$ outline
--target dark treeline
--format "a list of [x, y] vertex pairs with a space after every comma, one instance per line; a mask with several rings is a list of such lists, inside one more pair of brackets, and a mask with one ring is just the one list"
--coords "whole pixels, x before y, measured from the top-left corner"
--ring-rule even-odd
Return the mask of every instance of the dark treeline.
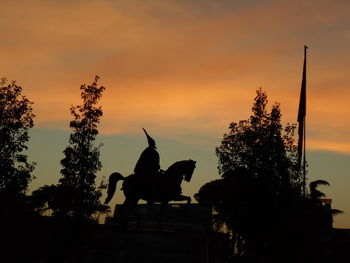
[[73, 105], [70, 109], [73, 119], [70, 123], [70, 127], [73, 131], [70, 136], [68, 145], [63, 152], [65, 156], [61, 161], [62, 169], [61, 171], [62, 177], [56, 185], [44, 186], [33, 192], [31, 197], [32, 203], [37, 211], [42, 213], [48, 210], [52, 210], [52, 215], [56, 217], [72, 217], [80, 220], [97, 221], [99, 213], [105, 213], [109, 211], [109, 207], [101, 204], [100, 199], [104, 185], [102, 184], [98, 187], [95, 186], [96, 173], [103, 167], [99, 159], [100, 155], [99, 149], [101, 145], [97, 146], [93, 144], [98, 133], [97, 126], [103, 113], [102, 108], [97, 106], [105, 87], [98, 87], [98, 77], [96, 76], [94, 81], [90, 86], [83, 85], [80, 87], [83, 104], [75, 107]]
[[[334, 247], [332, 232], [333, 216], [341, 211], [328, 207], [320, 201], [324, 194], [317, 189], [317, 185], [328, 185], [327, 181], [319, 180], [311, 183], [306, 195], [302, 193], [303, 183], [298, 162], [298, 152], [293, 137], [296, 126], [288, 124], [285, 128], [281, 124], [281, 112], [279, 104], [273, 104], [271, 112], [267, 111], [267, 94], [259, 88], [249, 119], [230, 124], [229, 132], [224, 135], [220, 146], [215, 149], [219, 160], [218, 168], [221, 178], [203, 185], [195, 197], [199, 203], [212, 205], [215, 211], [213, 218], [213, 231], [225, 231], [231, 237], [231, 262], [329, 262], [337, 256], [327, 248]], [[90, 246], [108, 246], [109, 242], [97, 244], [98, 231], [103, 231], [97, 224], [99, 215], [110, 211], [109, 207], [101, 203], [100, 198], [105, 187], [104, 182], [96, 186], [96, 174], [102, 167], [100, 160], [100, 145], [94, 145], [103, 111], [98, 104], [105, 88], [99, 85], [97, 75], [92, 84], [80, 86], [83, 104], [69, 108], [73, 118], [69, 125], [72, 130], [68, 145], [63, 152], [61, 176], [57, 184], [43, 186], [27, 195], [28, 185], [35, 178], [33, 174], [35, 163], [30, 163], [25, 153], [29, 130], [34, 124], [33, 103], [22, 94], [22, 88], [14, 82], [9, 82], [3, 78], [0, 84], [0, 189], [2, 238], [5, 242], [3, 248], [3, 257], [10, 256], [12, 262], [80, 262], [84, 251]]]
[[335, 255], [330, 256], [329, 248], [332, 242], [332, 229], [333, 215], [342, 212], [322, 203], [320, 198], [326, 196], [317, 189], [317, 185], [328, 185], [327, 181], [319, 180], [310, 183], [308, 194], [303, 194], [303, 180], [301, 172], [297, 147], [293, 138], [296, 126], [289, 124], [284, 128], [281, 124], [281, 114], [280, 105], [276, 102], [269, 113], [266, 108], [268, 102], [266, 93], [259, 88], [252, 109], [252, 114], [249, 119], [231, 123], [228, 133], [224, 135], [220, 146], [216, 148], [216, 154], [219, 158], [218, 167], [221, 178], [205, 184], [195, 196], [200, 203], [211, 204], [217, 213], [214, 217], [214, 227], [218, 230], [224, 229], [229, 232], [231, 240], [232, 255], [236, 260], [241, 259], [245, 262], [333, 262]]
[[27, 148], [26, 143], [29, 139], [28, 130], [34, 126], [33, 120], [35, 116], [32, 112], [32, 102], [22, 95], [22, 88], [14, 82], [8, 83], [6, 79], [2, 79], [1, 83], [0, 112], [1, 117], [0, 136], [1, 157], [0, 168], [0, 192], [2, 200], [6, 200], [2, 210], [8, 216], [29, 211], [41, 215], [49, 209], [54, 217], [70, 217], [84, 221], [97, 221], [96, 214], [109, 212], [109, 207], [101, 204], [100, 199], [104, 185], [96, 187], [95, 182], [97, 172], [101, 169], [102, 165], [99, 159], [100, 155], [99, 149], [101, 145], [95, 147], [94, 142], [98, 133], [98, 124], [103, 113], [102, 108], [97, 105], [105, 88], [97, 86], [99, 78], [97, 75], [91, 85], [81, 85], [81, 91], [82, 105], [73, 106], [69, 109], [73, 118], [69, 125], [72, 130], [69, 140], [69, 144], [63, 151], [65, 157], [61, 161], [61, 177], [56, 185], [46, 185], [34, 191], [31, 196], [26, 196], [26, 191], [31, 180], [35, 178], [32, 174], [36, 163], [29, 163], [25, 152]]
[[[8, 262], [37, 262], [42, 258], [46, 258], [51, 254], [50, 262], [61, 262], [64, 258], [62, 251], [71, 252], [75, 255], [79, 249], [86, 246], [86, 236], [93, 224], [97, 223], [99, 214], [108, 212], [110, 208], [100, 202], [101, 190], [105, 188], [103, 182], [96, 187], [96, 174], [102, 167], [99, 150], [101, 145], [95, 147], [94, 142], [98, 133], [98, 124], [103, 113], [101, 108], [97, 105], [105, 88], [97, 85], [100, 78], [96, 76], [91, 85], [81, 85], [81, 91], [82, 105], [73, 106], [69, 109], [73, 118], [69, 125], [72, 130], [67, 147], [63, 151], [64, 157], [61, 161], [62, 168], [60, 181], [54, 185], [45, 185], [34, 191], [31, 195], [27, 195], [28, 185], [35, 177], [33, 173], [36, 163], [30, 163], [25, 152], [27, 148], [26, 144], [29, 139], [28, 132], [34, 125], [33, 103], [22, 94], [22, 88], [14, 82], [8, 82], [5, 78], [1, 79], [0, 89], [0, 187], [2, 240], [6, 244], [3, 249], [2, 257], [8, 256], [12, 259]], [[44, 214], [50, 214], [52, 217], [43, 217]]]

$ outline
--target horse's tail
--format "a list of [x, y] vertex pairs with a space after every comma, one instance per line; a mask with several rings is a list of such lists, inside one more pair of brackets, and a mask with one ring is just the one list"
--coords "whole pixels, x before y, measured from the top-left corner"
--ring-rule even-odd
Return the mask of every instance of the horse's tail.
[[114, 194], [116, 189], [117, 183], [119, 180], [123, 180], [125, 179], [120, 173], [116, 172], [115, 172], [110, 175], [109, 180], [107, 192], [107, 197], [104, 203], [104, 204], [108, 204], [112, 198]]

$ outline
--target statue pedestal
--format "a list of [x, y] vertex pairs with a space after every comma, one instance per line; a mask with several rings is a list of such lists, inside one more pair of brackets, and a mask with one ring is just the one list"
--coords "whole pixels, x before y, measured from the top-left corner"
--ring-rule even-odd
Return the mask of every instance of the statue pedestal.
[[[140, 262], [158, 262], [181, 263], [206, 263], [227, 262], [229, 250], [229, 240], [226, 234], [210, 231], [211, 215], [211, 211], [210, 207], [191, 204], [186, 208], [186, 204], [169, 204], [165, 212], [161, 228], [157, 225], [160, 212], [160, 205], [148, 206], [145, 203], [138, 206], [138, 211], [141, 218], [141, 223], [139, 228], [137, 228], [137, 218], [133, 215], [125, 215], [128, 230], [123, 230], [118, 227], [115, 228], [114, 239], [114, 250], [116, 254], [117, 262], [125, 262], [129, 263]], [[117, 204], [114, 215], [114, 219], [108, 221], [116, 226], [119, 219], [121, 206]]]
[[[211, 223], [211, 207], [197, 204], [192, 204], [172, 203], [167, 205], [162, 220], [162, 227], [165, 229], [199, 231], [209, 231]], [[159, 203], [151, 206], [144, 204], [138, 204], [137, 209], [141, 223], [140, 226], [141, 229], [159, 229], [158, 223], [161, 211]], [[128, 225], [137, 224], [137, 217], [135, 213], [130, 211], [125, 211], [124, 218]], [[116, 205], [114, 212], [113, 220], [118, 221], [120, 220], [120, 212], [123, 205]]]

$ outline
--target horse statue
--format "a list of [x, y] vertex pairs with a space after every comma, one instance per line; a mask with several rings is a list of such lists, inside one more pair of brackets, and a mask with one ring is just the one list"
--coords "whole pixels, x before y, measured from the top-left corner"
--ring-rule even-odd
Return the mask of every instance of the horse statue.
[[108, 204], [112, 198], [115, 192], [117, 183], [119, 180], [123, 180], [122, 189], [124, 193], [125, 199], [121, 209], [121, 219], [123, 220], [125, 208], [132, 209], [136, 213], [138, 220], [138, 225], [140, 220], [136, 210], [137, 205], [140, 199], [145, 200], [149, 204], [156, 202], [161, 202], [161, 210], [158, 225], [161, 225], [162, 218], [167, 204], [171, 201], [187, 201], [187, 205], [191, 203], [191, 198], [188, 196], [181, 195], [181, 184], [183, 179], [189, 183], [195, 168], [196, 161], [190, 160], [182, 160], [174, 163], [165, 171], [154, 178], [151, 183], [146, 181], [149, 179], [139, 175], [133, 174], [126, 177], [117, 172], [112, 173], [109, 178], [109, 182], [105, 204]]

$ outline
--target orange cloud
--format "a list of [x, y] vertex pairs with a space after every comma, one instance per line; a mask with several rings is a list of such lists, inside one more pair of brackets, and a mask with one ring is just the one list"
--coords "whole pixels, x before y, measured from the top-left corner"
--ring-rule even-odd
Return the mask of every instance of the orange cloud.
[[256, 89], [261, 86], [267, 91], [271, 102], [281, 101], [284, 122], [295, 122], [299, 97], [302, 60], [302, 46], [306, 43], [310, 46], [308, 70], [308, 102], [307, 123], [309, 131], [310, 148], [346, 151], [350, 123], [347, 118], [350, 112], [347, 101], [350, 94], [348, 87], [349, 79], [348, 70], [350, 58], [349, 17], [350, 5], [345, 1], [304, 1], [270, 2], [203, 1], [165, 1], [46, 1], [32, 0], [17, 4], [12, 1], [3, 1], [0, 28], [3, 37], [0, 43], [0, 73], [11, 79], [16, 79], [30, 99], [34, 101], [37, 127], [67, 129], [70, 118], [69, 107], [80, 103], [79, 86], [83, 83], [89, 84], [95, 74], [101, 75], [101, 83], [107, 87], [102, 101], [104, 116], [101, 125], [103, 133], [133, 133], [144, 125], [169, 136], [178, 136], [182, 134], [201, 134], [219, 137], [226, 131], [229, 122], [248, 118]]

